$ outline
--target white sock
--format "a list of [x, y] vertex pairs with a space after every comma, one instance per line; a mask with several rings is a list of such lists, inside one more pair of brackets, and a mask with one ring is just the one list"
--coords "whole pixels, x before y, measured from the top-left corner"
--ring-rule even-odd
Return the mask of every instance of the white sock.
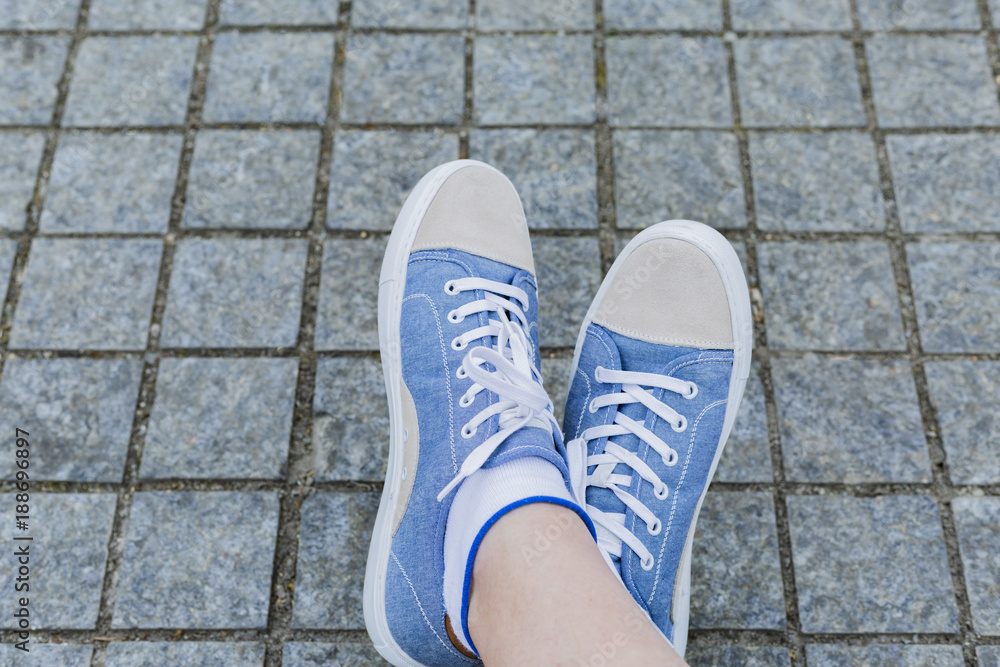
[[489, 521], [499, 519], [495, 515], [511, 505], [532, 497], [549, 497], [577, 505], [566, 487], [563, 476], [553, 464], [538, 456], [525, 456], [491, 468], [482, 468], [464, 480], [458, 488], [447, 520], [444, 544], [444, 597], [445, 607], [456, 635], [471, 652], [473, 643], [465, 633], [463, 618], [466, 573], [474, 560], [475, 554], [471, 553], [480, 532]]

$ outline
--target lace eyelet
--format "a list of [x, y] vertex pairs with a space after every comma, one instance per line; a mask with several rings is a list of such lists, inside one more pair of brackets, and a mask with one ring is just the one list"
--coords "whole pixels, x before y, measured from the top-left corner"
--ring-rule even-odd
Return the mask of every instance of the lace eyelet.
[[688, 382], [689, 389], [689, 393], [681, 395], [685, 398], [689, 400], [694, 398], [698, 395], [699, 391], [697, 385], [693, 382]]
[[647, 524], [647, 531], [649, 534], [654, 536], [659, 534], [662, 529], [662, 522], [658, 519], [656, 519], [655, 523], [651, 526]]
[[469, 439], [475, 435], [478, 428], [470, 430], [467, 425], [462, 428], [461, 432], [461, 436], [465, 439]]
[[668, 456], [662, 457], [663, 464], [669, 467], [672, 467], [677, 464], [679, 458], [676, 451], [671, 450]]
[[596, 413], [598, 409], [595, 405], [593, 399], [588, 405], [588, 410], [591, 414]]
[[464, 379], [468, 376], [466, 371], [465, 370], [464, 366], [459, 366], [459, 367], [456, 372], [456, 377], [459, 379]]
[[464, 394], [459, 401], [459, 406], [463, 408], [469, 407], [474, 401], [470, 399]]
[[601, 372], [606, 369], [600, 366], [595, 367], [594, 376], [595, 381], [596, 381], [600, 383], [604, 382], [600, 379]]
[[465, 318], [464, 316], [458, 317], [456, 309], [448, 313], [448, 321], [454, 324], [461, 323]]
[[679, 433], [685, 431], [687, 427], [687, 419], [682, 415], [680, 415], [679, 423], [676, 425], [671, 424], [671, 426], [674, 431]]
[[654, 488], [654, 497], [660, 500], [664, 500], [668, 497], [669, 493], [668, 487], [664, 484], [662, 487], [662, 493]]
[[648, 571], [652, 569], [655, 563], [655, 559], [651, 556], [647, 560], [645, 559], [640, 561], [640, 565], [644, 571]]
[[456, 286], [454, 280], [451, 280], [445, 283], [444, 290], [448, 295], [455, 295], [459, 293], [459, 291]]
[[467, 347], [467, 343], [460, 342], [458, 338], [452, 340], [451, 346], [453, 350], [459, 351], [463, 350]]

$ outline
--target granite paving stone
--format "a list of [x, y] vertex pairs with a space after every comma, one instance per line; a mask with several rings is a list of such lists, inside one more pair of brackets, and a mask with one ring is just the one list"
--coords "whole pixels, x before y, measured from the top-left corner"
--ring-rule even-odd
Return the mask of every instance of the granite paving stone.
[[552, 357], [544, 354], [541, 358], [541, 370], [544, 382], [544, 386], [554, 406], [553, 414], [559, 424], [563, 425], [565, 403], [568, 395], [569, 375], [573, 359], [569, 358]]
[[389, 418], [381, 365], [375, 358], [323, 358], [318, 361], [314, 399], [312, 436], [314, 459], [312, 467], [317, 481], [343, 480], [384, 480], [389, 442]]
[[92, 646], [61, 643], [50, 643], [42, 644], [32, 641], [29, 645], [29, 652], [26, 653], [14, 647], [12, 643], [4, 645], [0, 651], [0, 667], [90, 667], [93, 650]]
[[63, 135], [58, 145], [48, 183], [48, 193], [40, 222], [41, 232], [162, 233], [167, 231], [183, 141], [181, 135], [124, 134], [88, 133]]
[[[65, 64], [70, 38], [64, 35], [46, 36], [27, 36], [0, 36], [0, 124], [47, 125], [51, 120], [57, 95], [57, 87]], [[0, 11], [0, 17], [6, 15]]]
[[608, 37], [606, 44], [607, 77], [609, 121], [613, 126], [714, 127], [727, 127], [732, 125], [731, 97], [723, 41], [713, 37], [685, 37], [672, 36], [642, 36]]
[[703, 222], [716, 228], [743, 228], [746, 223], [746, 211], [737, 140], [730, 132], [698, 131], [618, 130], [613, 133], [615, 162], [615, 198], [617, 213], [617, 223], [620, 228], [641, 229], [663, 220], [688, 219]]
[[993, 19], [993, 23], [995, 27], [1000, 27], [1000, 0], [989, 0], [988, 5]]
[[[33, 490], [30, 500], [30, 530], [26, 533], [18, 531], [18, 536], [30, 536], [37, 549], [30, 549], [30, 628], [93, 629], [97, 621], [107, 556], [107, 546], [111, 531], [116, 501], [115, 493], [39, 493]], [[12, 555], [5, 559], [5, 566], [0, 575], [0, 582], [5, 590], [10, 591], [12, 607], [16, 572], [12, 564], [14, 559]], [[9, 545], [13, 545], [14, 521], [6, 521], [0, 537]], [[0, 627], [9, 629], [17, 627], [12, 609], [0, 622]]]
[[913, 243], [906, 246], [923, 350], [931, 352], [1000, 352], [1000, 319], [995, 316], [1000, 310], [1000, 244], [990, 243], [952, 242], [948, 243]]
[[890, 633], [933, 632], [948, 633], [958, 631], [958, 617], [937, 504], [933, 497], [893, 495], [867, 498], [822, 496], [789, 496], [787, 500], [795, 574], [803, 633]]
[[204, 122], [322, 122], [326, 117], [335, 38], [332, 34], [318, 33], [222, 32], [215, 39], [206, 89], [203, 116]]
[[830, 644], [807, 645], [806, 653], [810, 667], [838, 667], [844, 665], [851, 665], [857, 667], [881, 667], [887, 665], [899, 667], [963, 667], [965, 663], [960, 646], [911, 645], [884, 645], [850, 646]]
[[869, 38], [865, 44], [878, 122], [885, 127], [958, 126], [1000, 124], [1000, 108], [985, 43], [981, 37], [968, 35], [936, 36], [911, 36], [891, 35]]
[[773, 477], [764, 393], [760, 375], [759, 365], [755, 360], [751, 365], [751, 371], [735, 422], [716, 471], [716, 479], [723, 482], [771, 482]]
[[166, 347], [290, 347], [296, 344], [300, 320], [302, 289], [306, 263], [307, 241], [303, 239], [198, 239], [180, 239], [175, 253], [164, 319], [161, 344]]
[[344, 71], [343, 102], [340, 113], [343, 123], [368, 123], [372, 122], [457, 124], [462, 119], [463, 107], [464, 56], [465, 39], [458, 35], [396, 34], [350, 34], [347, 43]]
[[[143, 367], [141, 360], [51, 359], [27, 359], [11, 358], [6, 362], [0, 388], [0, 422], [31, 432], [31, 479], [38, 480], [120, 482], [123, 472]], [[0, 464], [4, 479], [13, 479], [17, 468], [12, 457]]]
[[930, 397], [935, 410], [952, 482], [956, 484], [1000, 484], [1000, 386], [1000, 362], [974, 361], [930, 361], [925, 366]]
[[589, 124], [595, 120], [595, 90], [593, 38], [586, 35], [545, 35], [491, 35], [478, 37], [475, 42], [473, 62], [474, 120], [481, 125], [554, 123], [563, 124]]
[[798, 127], [863, 126], [865, 119], [853, 48], [849, 39], [835, 36], [780, 38], [747, 38], [736, 41], [734, 48], [743, 124], [752, 127], [765, 126]]
[[884, 242], [867, 241], [847, 242], [795, 242], [764, 242], [758, 246], [759, 271], [764, 301], [769, 345], [776, 349], [845, 350], [903, 350], [905, 345], [894, 278], [887, 246]]
[[89, 7], [87, 26], [92, 30], [200, 30], [205, 23], [207, 0], [92, 0]]
[[896, 361], [812, 359], [775, 359], [772, 367], [786, 477], [789, 481], [854, 484], [869, 482], [931, 482], [931, 472], [912, 369], [907, 362]]
[[141, 641], [139, 642], [116, 641], [109, 643], [105, 660], [106, 667], [159, 667], [163, 665], [238, 665], [242, 667], [264, 667], [265, 647], [263, 643], [245, 642], [181, 641], [161, 642]]
[[284, 647], [282, 663], [283, 667], [324, 667], [328, 665], [336, 665], [340, 667], [388, 667], [389, 663], [385, 662], [371, 644], [359, 642], [315, 643], [287, 642]]
[[541, 29], [545, 30], [562, 29], [585, 30], [594, 28], [594, 4], [588, 0], [551, 0], [542, 4], [531, 0], [478, 0], [476, 7], [477, 17], [476, 28], [483, 31]]
[[146, 36], [89, 36], [82, 42], [74, 67], [63, 123], [69, 126], [125, 126], [181, 125], [185, 119], [198, 42], [198, 37], [177, 35], [150, 35]]
[[322, 0], [284, 0], [279, 3], [262, 0], [222, 0], [219, 9], [219, 20], [221, 24], [254, 25], [276, 24], [281, 25], [332, 25], [337, 23], [339, 4]]
[[0, 29], [7, 30], [43, 30], [70, 29], [75, 26], [80, 2], [76, 0], [61, 1], [49, 3], [37, 2], [30, 0], [0, 0]]
[[985, 635], [1000, 635], [1000, 570], [997, 566], [997, 555], [1000, 551], [1000, 497], [959, 497], [951, 501], [972, 614], [974, 627], [977, 633]]
[[44, 135], [37, 133], [0, 134], [0, 230], [20, 230], [24, 228], [28, 207], [32, 200], [40, 161], [45, 142]]
[[459, 158], [459, 140], [457, 135], [443, 132], [358, 131], [343, 130], [335, 134], [326, 224], [329, 229], [354, 229], [390, 231], [405, 199], [423, 175], [438, 165]]
[[356, 629], [365, 628], [362, 607], [363, 581], [369, 544], [380, 497], [377, 493], [339, 493], [317, 492], [305, 500], [302, 505], [295, 593], [292, 624], [296, 628], [333, 628]]
[[495, 130], [473, 130], [470, 139], [470, 157], [482, 160], [496, 167], [511, 179], [522, 200], [529, 227], [533, 229], [586, 228], [597, 229], [596, 158], [593, 132], [589, 130], [539, 130], [533, 129], [513, 130], [499, 129]]
[[1000, 136], [989, 134], [970, 134], [956, 135], [932, 134], [928, 135], [891, 135], [886, 138], [892, 168], [894, 185], [901, 226], [904, 232], [948, 233], [953, 232], [1000, 232], [1000, 210], [996, 193], [1000, 192]]
[[10, 348], [83, 349], [125, 349], [136, 350], [145, 348], [163, 243], [156, 240], [84, 239], [60, 239], [38, 238], [32, 244], [10, 340]]
[[908, 2], [896, 0], [858, 0], [858, 11], [862, 26], [865, 30], [930, 30], [937, 29], [978, 30], [981, 26], [976, 0], [920, 0], [920, 2]]
[[135, 493], [128, 523], [112, 628], [266, 628], [275, 542], [280, 504], [275, 494], [263, 492], [229, 492], [156, 491]]
[[273, 479], [283, 477], [289, 444], [298, 364], [295, 359], [238, 359], [166, 358], [159, 363], [155, 400], [149, 420], [140, 471], [142, 478], [237, 478]]
[[17, 242], [12, 239], [6, 239], [0, 238], [0, 292], [6, 293], [14, 260], [17, 247]]
[[458, 3], [448, 0], [355, 0], [351, 6], [351, 27], [372, 28], [409, 28], [452, 29], [465, 28], [468, 22], [468, 3]]
[[885, 225], [885, 214], [874, 145], [869, 135], [851, 133], [807, 134], [799, 133], [753, 133], [750, 137], [750, 151], [758, 227], [765, 230], [834, 232], [839, 231], [881, 231]]
[[575, 345], [581, 323], [602, 279], [599, 243], [597, 238], [535, 238], [532, 243], [539, 288], [539, 344], [544, 347], [564, 346], [571, 347]]
[[197, 135], [188, 181], [187, 197], [182, 225], [191, 228], [266, 228], [305, 229], [309, 224], [312, 213], [312, 202], [320, 144], [320, 133], [308, 131], [218, 131], [206, 130]]
[[852, 26], [849, 0], [808, 0], [804, 2], [800, 0], [733, 0], [731, 4], [733, 27], [737, 30], [767, 30], [794, 31], [799, 30], [814, 31], [837, 30], [850, 30]]
[[1000, 667], [1000, 646], [993, 645], [978, 646], [976, 652], [980, 667]]
[[375, 278], [379, 273], [387, 241], [379, 239], [328, 239], [324, 248], [315, 341], [316, 349], [374, 350], [378, 348], [377, 314], [378, 282]]
[[606, 27], [610, 29], [689, 29], [722, 30], [722, 0], [606, 0], [603, 5]]
[[741, 647], [690, 647], [686, 653], [685, 658], [692, 667], [790, 667], [791, 663], [790, 656], [788, 649], [776, 647]]
[[771, 492], [710, 492], [706, 497], [699, 518], [693, 547], [691, 584], [691, 628], [785, 629], [785, 608], [773, 498]]

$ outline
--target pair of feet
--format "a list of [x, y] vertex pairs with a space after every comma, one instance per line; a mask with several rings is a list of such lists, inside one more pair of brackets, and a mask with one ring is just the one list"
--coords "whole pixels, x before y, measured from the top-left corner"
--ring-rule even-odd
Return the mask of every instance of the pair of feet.
[[370, 545], [364, 596], [366, 625], [378, 651], [394, 665], [473, 665], [475, 649], [468, 627], [469, 590], [476, 550], [489, 528], [508, 511], [532, 502], [554, 503], [575, 510], [594, 536], [601, 553], [642, 610], [683, 656], [687, 636], [691, 545], [696, 517], [738, 410], [750, 364], [751, 326], [747, 288], [738, 258], [725, 238], [704, 225], [683, 221], [661, 223], [642, 232], [626, 246], [604, 280], [584, 320], [574, 353], [563, 429], [557, 422], [539, 372], [537, 287], [528, 231], [521, 203], [510, 181], [490, 166], [467, 160], [445, 164], [428, 173], [409, 196], [395, 224], [382, 265], [379, 296], [379, 336], [390, 411], [390, 451], [385, 486]]

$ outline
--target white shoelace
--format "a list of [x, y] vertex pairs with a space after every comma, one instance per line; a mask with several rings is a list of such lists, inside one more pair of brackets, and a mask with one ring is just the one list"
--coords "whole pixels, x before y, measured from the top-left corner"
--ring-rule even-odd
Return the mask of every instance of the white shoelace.
[[[629, 474], [614, 474], [614, 468], [621, 463], [627, 465], [654, 486], [654, 496], [660, 500], [667, 500], [669, 489], [650, 466], [633, 453], [609, 440], [602, 454], [586, 456], [588, 442], [596, 439], [633, 434], [661, 455], [664, 465], [671, 467], [678, 462], [678, 453], [642, 423], [638, 422], [618, 411], [613, 423], [586, 429], [579, 438], [569, 444], [571, 469], [574, 479], [584, 479], [583, 488], [577, 492], [582, 498], [588, 486], [608, 489], [643, 521], [651, 535], [658, 535], [662, 529], [662, 523], [648, 507], [628, 492], [633, 476]], [[588, 408], [592, 413], [603, 407], [640, 403], [672, 426], [674, 431], [681, 432], [688, 428], [685, 417], [652, 396], [652, 389], [659, 388], [676, 393], [687, 399], [693, 399], [698, 393], [697, 384], [658, 374], [610, 370], [597, 366], [594, 378], [602, 384], [621, 384], [622, 392], [599, 396], [591, 401]], [[621, 557], [622, 545], [626, 545], [640, 557], [640, 565], [647, 571], [654, 565], [653, 555], [633, 533], [625, 527], [625, 514], [604, 512], [589, 504], [585, 508], [597, 527], [598, 543], [607, 556]], [[597, 466], [592, 475], [586, 473], [590, 466]], [[584, 452], [578, 456], [572, 456], [572, 452]]]
[[[495, 347], [476, 346], [469, 350], [456, 374], [459, 379], [472, 378], [473, 384], [459, 400], [459, 408], [469, 408], [479, 393], [485, 389], [498, 395], [499, 401], [480, 411], [462, 427], [462, 438], [472, 438], [481, 424], [495, 415], [499, 415], [500, 430], [474, 449], [463, 462], [458, 473], [436, 498], [441, 501], [468, 476], [479, 470], [494, 451], [512, 434], [525, 425], [538, 426], [552, 433], [558, 424], [553, 414], [553, 406], [541, 383], [541, 374], [532, 359], [530, 342], [526, 333], [528, 325], [525, 313], [529, 306], [528, 295], [523, 289], [481, 278], [464, 278], [448, 281], [445, 286], [446, 293], [454, 295], [467, 291], [484, 290], [485, 298], [462, 305], [448, 313], [448, 321], [454, 324], [460, 323], [468, 316], [484, 312], [495, 313], [497, 319], [490, 319], [486, 325], [465, 332], [451, 340], [453, 349], [462, 351], [473, 341], [486, 337], [496, 338]], [[487, 370], [486, 364], [492, 365], [494, 371]]]

